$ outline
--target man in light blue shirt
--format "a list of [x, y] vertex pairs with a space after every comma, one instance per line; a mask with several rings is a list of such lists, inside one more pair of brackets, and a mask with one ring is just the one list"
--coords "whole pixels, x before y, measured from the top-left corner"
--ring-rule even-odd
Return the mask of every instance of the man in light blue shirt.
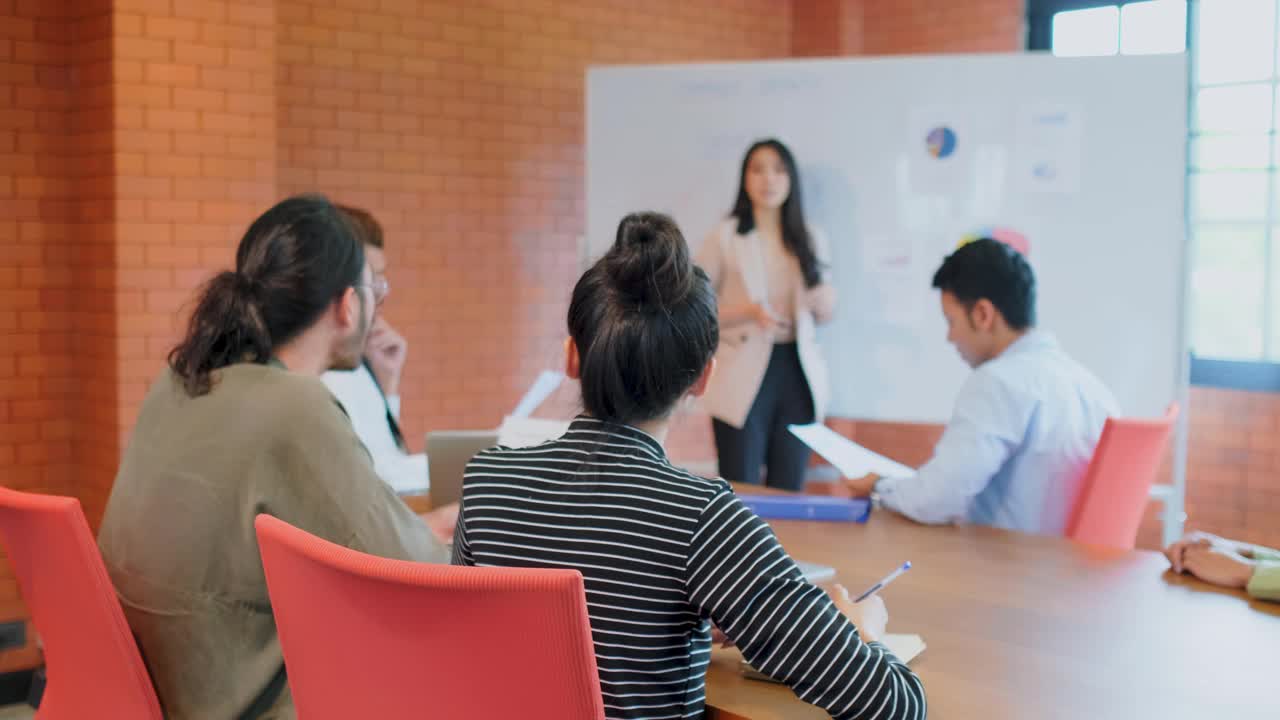
[[1050, 333], [1035, 328], [1035, 277], [1024, 256], [1005, 244], [985, 238], [967, 244], [948, 257], [933, 278], [933, 286], [941, 291], [941, 305], [948, 324], [948, 339], [974, 371], [957, 396], [954, 413], [931, 459], [912, 478], [859, 478], [844, 481], [855, 498], [878, 494], [882, 505], [923, 523], [967, 522], [1041, 534], [1063, 535], [1086, 469], [1107, 418], [1119, 412], [1114, 396], [1094, 375], [1064, 353]]

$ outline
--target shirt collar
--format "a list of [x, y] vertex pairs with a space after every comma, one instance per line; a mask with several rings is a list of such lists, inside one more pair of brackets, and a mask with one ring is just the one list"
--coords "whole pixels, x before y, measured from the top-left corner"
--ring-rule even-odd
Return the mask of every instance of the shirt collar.
[[1055, 336], [1050, 332], [1032, 327], [1006, 349], [1006, 353], [1054, 349], [1058, 346]]
[[604, 421], [585, 415], [580, 415], [572, 421], [565, 437], [572, 439], [580, 439], [596, 442], [605, 442], [640, 450], [660, 460], [666, 460], [666, 453], [661, 443], [649, 434], [635, 427], [615, 422]]

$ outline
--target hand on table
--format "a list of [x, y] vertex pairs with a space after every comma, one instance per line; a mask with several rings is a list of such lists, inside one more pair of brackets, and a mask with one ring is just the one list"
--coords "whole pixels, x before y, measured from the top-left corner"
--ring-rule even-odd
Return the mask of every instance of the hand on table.
[[457, 523], [460, 507], [459, 503], [451, 503], [421, 514], [420, 516], [436, 536], [444, 543], [452, 542]]
[[1243, 588], [1247, 586], [1252, 576], [1255, 564], [1246, 553], [1251, 554], [1251, 548], [1208, 533], [1190, 533], [1164, 550], [1174, 572], [1188, 573], [1206, 582], [1224, 587]]

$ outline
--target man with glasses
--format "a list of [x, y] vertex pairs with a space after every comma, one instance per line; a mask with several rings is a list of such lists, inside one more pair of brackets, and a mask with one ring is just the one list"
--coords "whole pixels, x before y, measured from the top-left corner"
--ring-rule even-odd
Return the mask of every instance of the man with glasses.
[[[419, 492], [426, 489], [427, 475], [425, 455], [409, 453], [399, 426], [400, 406], [399, 387], [407, 351], [406, 340], [379, 313], [370, 332], [361, 365], [350, 371], [332, 370], [321, 376], [324, 382], [346, 411], [358, 436], [371, 455], [378, 475], [397, 492]], [[369, 287], [375, 302], [381, 305], [390, 291], [386, 275], [387, 266], [382, 228], [368, 211], [338, 204], [339, 210], [353, 227], [356, 235], [363, 243], [367, 262], [374, 278]]]

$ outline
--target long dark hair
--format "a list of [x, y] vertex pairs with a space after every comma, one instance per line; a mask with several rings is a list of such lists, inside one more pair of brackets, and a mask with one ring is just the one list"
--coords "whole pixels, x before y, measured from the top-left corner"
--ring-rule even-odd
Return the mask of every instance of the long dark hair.
[[817, 257], [812, 238], [808, 230], [804, 217], [799, 176], [794, 156], [782, 142], [772, 137], [752, 143], [743, 159], [740, 175], [740, 183], [736, 200], [730, 215], [737, 220], [737, 233], [744, 235], [754, 229], [755, 221], [752, 203], [746, 189], [746, 177], [752, 155], [761, 148], [772, 148], [781, 158], [790, 180], [789, 193], [781, 208], [782, 239], [784, 246], [797, 260], [807, 287], [811, 288], [819, 284], [821, 279], [821, 266]]
[[239, 362], [267, 363], [278, 346], [285, 344], [307, 329], [342, 293], [359, 282], [364, 265], [364, 252], [349, 223], [326, 198], [317, 194], [287, 198], [263, 214], [248, 228], [237, 249], [235, 270], [221, 272], [206, 284], [190, 320], [184, 339], [169, 353], [168, 362], [190, 396], [200, 396], [212, 389], [211, 372]]
[[667, 416], [681, 397], [692, 387], [714, 354], [719, 338], [716, 297], [706, 274], [692, 263], [687, 243], [672, 219], [665, 215], [647, 212], [627, 215], [619, 224], [614, 245], [576, 283], [568, 313], [568, 329], [579, 353], [582, 395], [585, 412], [598, 419], [627, 425]]

